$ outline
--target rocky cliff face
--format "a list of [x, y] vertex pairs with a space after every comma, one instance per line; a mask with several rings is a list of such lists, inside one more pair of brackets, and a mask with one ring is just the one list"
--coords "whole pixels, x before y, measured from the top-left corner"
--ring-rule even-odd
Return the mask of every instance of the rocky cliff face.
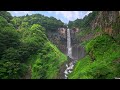
[[68, 29], [64, 28], [58, 28], [59, 40], [58, 48], [65, 54], [67, 54], [67, 47], [66, 49], [67, 45], [67, 35], [66, 30]]
[[67, 48], [67, 41], [66, 32], [66, 28], [57, 28], [59, 29], [55, 32], [48, 32], [48, 36], [49, 40], [53, 43], [65, 54], [67, 53], [66, 46]]
[[77, 60], [83, 58], [85, 55], [85, 49], [81, 46], [80, 45], [78, 36], [77, 38], [77, 34], [78, 34], [80, 30], [79, 29], [74, 27], [75, 28], [72, 28], [70, 29], [71, 33], [71, 41], [72, 53], [72, 57]]
[[79, 29], [74, 27], [74, 28], [71, 29], [71, 43], [73, 47], [75, 45], [79, 43], [78, 42], [77, 36], [76, 36], [79, 30]]
[[[101, 33], [105, 33], [108, 34], [113, 37], [118, 35], [120, 32], [120, 21], [119, 16], [120, 18], [120, 12], [118, 11], [98, 11], [97, 17], [96, 15], [93, 19], [93, 16], [91, 20], [91, 18], [88, 19], [90, 19], [89, 25], [90, 23], [89, 30], [87, 29], [83, 29], [87, 27], [82, 27], [78, 29], [77, 27], [72, 28], [70, 29], [71, 33], [71, 42], [73, 50], [73, 54], [75, 54], [72, 56], [78, 57], [78, 55], [76, 54], [80, 53], [75, 51], [81, 51], [76, 49], [79, 49], [79, 44], [83, 41], [85, 41], [95, 37], [101, 34]], [[49, 33], [49, 37], [50, 41], [51, 41], [65, 54], [67, 54], [67, 34], [66, 36], [67, 32], [66, 34], [67, 29], [65, 28], [61, 28], [63, 27], [59, 28], [58, 29], [56, 32], [51, 32]], [[98, 32], [100, 31], [96, 32], [97, 27], [98, 29], [99, 27], [102, 31], [103, 32]], [[83, 36], [78, 37], [77, 34], [81, 33], [79, 32], [83, 32], [82, 35]], [[89, 17], [89, 15], [87, 16]], [[84, 31], [81, 31], [82, 30]]]
[[99, 11], [98, 15], [91, 23], [92, 30], [93, 29], [97, 28], [95, 27], [100, 27], [103, 31], [111, 36], [113, 36], [119, 33], [120, 33], [120, 30], [116, 28], [118, 27], [116, 26], [120, 26], [116, 24], [119, 24], [120, 22], [120, 18], [119, 20], [120, 14], [120, 12], [118, 11]]
[[[67, 28], [58, 28], [57, 32], [49, 32], [48, 36], [49, 40], [57, 46], [63, 53], [67, 55]], [[73, 54], [72, 52], [74, 58], [79, 59], [77, 58], [83, 57], [83, 56], [84, 55], [80, 54], [82, 50], [83, 52], [84, 49], [83, 48], [79, 46], [79, 44], [78, 40], [76, 36], [79, 30], [78, 28], [72, 28], [71, 30], [70, 28], [71, 40], [71, 44], [72, 50]], [[80, 55], [81, 55], [82, 55], [81, 57]]]
[[[113, 38], [117, 38], [115, 37], [119, 38], [120, 37], [119, 33], [120, 35], [120, 11], [97, 11], [98, 13], [95, 17], [94, 15], [94, 19], [92, 16], [92, 20], [91, 18], [88, 19], [91, 19], [90, 23], [89, 21], [90, 26], [88, 28], [90, 29], [85, 29], [85, 27], [81, 27], [79, 31], [80, 34], [80, 32], [84, 33], [77, 38], [79, 38], [79, 42], [82, 42], [93, 38], [100, 35], [100, 34], [105, 33], [113, 37]], [[96, 30], [99, 29], [97, 28], [101, 29], [101, 32]], [[90, 17], [89, 15], [86, 17]], [[119, 40], [118, 42], [120, 42]]]

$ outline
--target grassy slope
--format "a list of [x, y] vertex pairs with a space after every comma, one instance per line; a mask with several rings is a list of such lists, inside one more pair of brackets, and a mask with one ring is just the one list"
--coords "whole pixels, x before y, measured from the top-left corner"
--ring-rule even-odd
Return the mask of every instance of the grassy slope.
[[[96, 79], [111, 79], [115, 77], [120, 77], [120, 67], [119, 63], [120, 57], [120, 45], [117, 44], [112, 38], [107, 35], [103, 35], [96, 37], [97, 38], [91, 40], [85, 45], [86, 49], [86, 50], [88, 53], [88, 55], [84, 58], [83, 59], [78, 61], [75, 66], [73, 71], [70, 75], [69, 73], [69, 78], [72, 79], [93, 79], [91, 78]], [[95, 58], [94, 62], [91, 58], [91, 56]], [[92, 53], [90, 56], [90, 52]]]
[[61, 65], [67, 60], [67, 57], [56, 48], [58, 47], [56, 47], [52, 44], [49, 42], [48, 41], [44, 47], [48, 47], [43, 50], [46, 50], [47, 52], [47, 48], [50, 48], [50, 50], [46, 53], [48, 54], [41, 55], [41, 51], [37, 53], [39, 54], [38, 55], [34, 55], [34, 56], [29, 59], [31, 59], [30, 61], [32, 62], [30, 62], [32, 66], [32, 79], [41, 79], [39, 78], [53, 79], [57, 77], [58, 73], [59, 70]]

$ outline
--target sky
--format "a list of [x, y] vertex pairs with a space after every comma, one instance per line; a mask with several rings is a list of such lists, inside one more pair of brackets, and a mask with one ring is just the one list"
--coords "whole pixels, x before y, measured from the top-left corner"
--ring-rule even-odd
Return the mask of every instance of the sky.
[[36, 14], [41, 14], [45, 16], [51, 17], [51, 16], [56, 18], [56, 19], [60, 20], [65, 23], [67, 24], [69, 21], [73, 21], [77, 19], [81, 19], [86, 15], [87, 15], [91, 12], [93, 11], [7, 11], [10, 12], [12, 16], [23, 16], [27, 14], [29, 15]]

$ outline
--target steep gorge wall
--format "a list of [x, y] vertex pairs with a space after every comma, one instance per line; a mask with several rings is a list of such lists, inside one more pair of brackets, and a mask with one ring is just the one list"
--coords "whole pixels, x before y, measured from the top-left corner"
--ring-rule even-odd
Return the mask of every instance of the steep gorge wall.
[[[116, 41], [119, 42], [120, 42], [119, 37], [120, 39], [119, 35], [120, 37], [120, 12], [118, 11], [94, 11], [87, 16], [85, 16], [85, 18], [78, 20], [80, 19], [74, 20], [76, 21], [72, 21], [67, 25], [72, 28], [70, 28], [71, 30], [71, 39], [73, 50], [73, 56], [77, 57], [78, 58], [82, 57], [80, 56], [83, 49], [81, 48], [80, 44], [82, 44], [82, 42], [87, 41], [100, 35], [104, 33], [105, 34], [107, 34], [114, 38], [116, 38], [116, 36], [118, 36]], [[73, 32], [75, 31], [74, 30], [76, 31], [77, 29], [78, 28], [79, 28], [77, 32]]]
[[[119, 25], [120, 27], [120, 21], [119, 16], [120, 18], [120, 12], [118, 11], [96, 11], [98, 12], [97, 16], [93, 17], [95, 18], [92, 17], [91, 21], [89, 23], [90, 27], [89, 25], [89, 30], [83, 28], [86, 28], [84, 27], [80, 27], [79, 29], [76, 27], [70, 28], [71, 32], [71, 42], [73, 50], [73, 56], [77, 58], [79, 58], [79, 56], [81, 52], [80, 43], [84, 41], [88, 40], [100, 35], [100, 34], [105, 33], [113, 37], [117, 36], [120, 32]], [[53, 42], [63, 53], [67, 55], [67, 43], [66, 30], [68, 29], [64, 28], [60, 27], [62, 28], [57, 28], [59, 29], [55, 31], [57, 32], [49, 32], [48, 35], [49, 40]], [[88, 32], [79, 37], [76, 35], [79, 34], [81, 32], [85, 31], [86, 30], [90, 32], [88, 34]], [[99, 27], [102, 31], [103, 32], [98, 32], [100, 31], [96, 32], [97, 27], [98, 29]], [[89, 16], [90, 15], [86, 16], [89, 17]]]
[[[97, 17], [91, 22], [91, 25], [92, 29], [95, 29], [96, 27], [100, 27], [103, 31], [111, 36], [113, 36], [119, 34], [120, 32], [119, 27], [118, 30], [117, 27], [118, 26], [120, 26], [116, 24], [119, 24], [120, 22], [120, 18], [119, 20], [120, 14], [120, 12], [118, 11], [99, 11], [99, 13]], [[116, 31], [115, 29], [116, 27], [117, 30]]]
[[[57, 46], [61, 51], [62, 52], [67, 55], [67, 28], [58, 28], [57, 32], [49, 32], [48, 36], [49, 40]], [[85, 52], [83, 47], [80, 46], [78, 41], [78, 37], [77, 39], [76, 35], [78, 32], [78, 28], [72, 28], [74, 29], [70, 29], [71, 39], [72, 54], [73, 58], [78, 59], [84, 56], [84, 52]]]
[[[79, 31], [78, 34], [82, 33], [82, 35], [79, 35], [79, 42], [83, 42], [84, 41], [89, 40], [96, 37], [97, 36], [101, 35], [103, 33], [107, 34], [113, 37], [113, 38], [117, 36], [118, 34], [119, 36], [120, 30], [120, 12], [118, 11], [95, 11], [98, 13], [95, 17], [95, 14], [92, 18], [92, 20], [89, 14], [87, 17], [88, 19], [89, 17], [89, 26], [87, 27], [88, 26], [84, 27], [84, 26], [81, 27], [77, 26], [79, 27]], [[98, 27], [101, 31], [97, 31]], [[84, 18], [83, 21], [84, 22], [85, 22]]]

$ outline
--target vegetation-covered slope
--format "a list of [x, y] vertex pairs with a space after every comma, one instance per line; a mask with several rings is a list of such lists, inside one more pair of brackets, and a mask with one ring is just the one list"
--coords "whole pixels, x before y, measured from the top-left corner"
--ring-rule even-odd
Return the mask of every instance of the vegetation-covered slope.
[[[25, 78], [31, 79], [29, 78], [36, 79], [52, 79], [59, 78], [59, 72], [60, 68], [62, 65], [67, 59], [67, 57], [62, 53], [59, 50], [53, 43], [49, 41], [51, 39], [48, 39], [47, 35], [51, 33], [52, 34], [54, 33], [53, 37], [59, 36], [56, 31], [57, 31], [59, 27], [65, 27], [64, 23], [63, 23], [55, 18], [51, 17], [46, 17], [42, 15], [39, 14], [29, 15], [18, 17], [12, 17], [9, 13], [4, 11], [0, 11], [0, 78], [3, 79], [27, 79]], [[112, 79], [116, 77], [120, 77], [120, 18], [119, 11], [94, 11], [87, 16], [86, 16], [82, 19], [78, 19], [74, 21], [70, 21], [68, 25], [70, 29], [75, 28], [79, 28], [79, 32], [77, 32], [76, 36], [81, 46], [85, 47], [86, 52], [86, 56], [83, 58], [77, 61], [72, 73], [69, 74], [68, 78], [71, 79]], [[54, 41], [59, 39], [53, 39]], [[50, 37], [53, 35], [49, 36]]]
[[99, 36], [91, 40], [87, 43], [85, 47], [86, 47], [87, 53], [88, 53], [86, 57], [85, 57], [81, 60], [79, 60], [75, 66], [74, 71], [70, 74], [69, 78], [73, 78], [74, 79], [78, 78], [83, 79], [114, 79], [116, 77], [120, 77], [120, 66], [119, 62], [120, 58], [120, 45], [115, 42], [110, 36], [106, 35], [103, 35]]
[[[8, 18], [8, 20], [5, 19], [8, 17], [13, 17], [7, 12], [0, 11], [0, 78], [3, 79], [10, 79], [31, 78], [35, 79], [42, 78], [57, 78], [57, 76], [59, 72], [60, 65], [65, 61], [67, 60], [66, 56], [61, 53], [48, 39], [46, 36], [45, 30], [44, 26], [43, 28], [40, 24], [33, 23], [25, 25], [25, 27], [22, 26], [23, 24], [18, 24], [18, 26], [16, 24], [12, 24], [14, 20], [14, 16], [12, 20], [12, 18]], [[15, 23], [19, 23], [19, 20], [16, 20]], [[21, 28], [20, 28], [16, 30], [18, 27], [23, 27]], [[3, 14], [4, 12], [4, 16], [3, 18]], [[31, 19], [28, 20], [32, 21]], [[21, 18], [20, 20], [22, 20]], [[25, 24], [27, 23], [23, 23]], [[26, 17], [27, 19], [27, 16]]]
[[24, 28], [30, 26], [32, 26], [34, 24], [39, 24], [45, 28], [47, 30], [45, 31], [49, 31], [53, 32], [58, 31], [56, 30], [60, 27], [64, 27], [64, 23], [60, 20], [55, 19], [57, 18], [51, 17], [47, 17], [43, 15], [39, 14], [32, 14], [34, 15], [29, 15], [18, 17], [14, 17], [12, 20], [13, 25], [18, 29], [20, 29], [24, 27]]
[[48, 41], [45, 45], [45, 46], [42, 50], [42, 51], [38, 53], [36, 60], [33, 65], [32, 70], [32, 78], [39, 78], [37, 79], [42, 78], [51, 79], [55, 78], [53, 79], [57, 78], [59, 73], [58, 74], [61, 65], [67, 60], [67, 57], [58, 50], [54, 45], [49, 42]]
[[[120, 28], [119, 30], [120, 25], [119, 12], [117, 11], [99, 11], [94, 17], [94, 13], [96, 12], [93, 12], [86, 17], [81, 20], [82, 21], [77, 21], [78, 25], [79, 29], [80, 29], [78, 37], [80, 40], [80, 44], [84, 46], [86, 50], [87, 54], [83, 59], [79, 60], [78, 61], [75, 66], [73, 71], [69, 76], [70, 79], [113, 79], [116, 77], [120, 77], [120, 62], [119, 64], [120, 56], [120, 35]], [[87, 26], [90, 28], [87, 28], [81, 25], [81, 27], [79, 27], [81, 23], [82, 22], [86, 23], [90, 24]], [[85, 18], [88, 18], [87, 22], [86, 20], [85, 22]], [[76, 23], [76, 20], [75, 22], [72, 23]], [[90, 16], [92, 15], [93, 17]], [[73, 26], [75, 27], [74, 24]], [[86, 25], [88, 24], [84, 24]]]

